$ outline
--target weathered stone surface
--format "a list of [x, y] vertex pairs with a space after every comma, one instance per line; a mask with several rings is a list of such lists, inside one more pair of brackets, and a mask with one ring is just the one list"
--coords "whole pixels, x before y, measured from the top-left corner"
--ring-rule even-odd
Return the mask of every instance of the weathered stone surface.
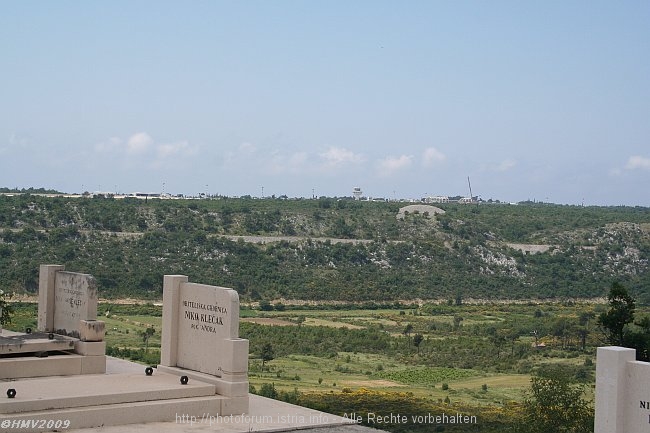
[[103, 341], [105, 336], [105, 322], [96, 320], [79, 320], [79, 339], [82, 341], [92, 342], [96, 342]]
[[595, 433], [641, 433], [650, 431], [650, 363], [635, 361], [635, 350], [621, 347], [599, 347], [597, 351]]
[[249, 341], [239, 338], [239, 299], [236, 291], [226, 288], [199, 284], [189, 283], [186, 276], [170, 275], [165, 277], [163, 289], [163, 322], [161, 352], [161, 363], [159, 370], [200, 379], [216, 385], [218, 394], [238, 399], [232, 403], [232, 407], [240, 409], [246, 406], [243, 401], [248, 398], [248, 357]]

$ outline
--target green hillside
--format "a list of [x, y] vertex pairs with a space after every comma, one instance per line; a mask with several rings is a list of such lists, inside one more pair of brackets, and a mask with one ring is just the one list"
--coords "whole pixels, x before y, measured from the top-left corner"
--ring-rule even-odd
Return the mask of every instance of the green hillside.
[[650, 302], [650, 209], [625, 207], [585, 207], [527, 203], [516, 205], [492, 204], [471, 205], [449, 204], [435, 205], [446, 212], [440, 215], [423, 212], [408, 212], [403, 220], [396, 219], [399, 209], [408, 203], [362, 202], [324, 198], [313, 200], [222, 198], [203, 200], [149, 200], [101, 198], [51, 198], [27, 194], [0, 197], [0, 289], [31, 294], [37, 292], [38, 266], [43, 263], [65, 264], [66, 269], [91, 273], [98, 279], [103, 297], [160, 298], [163, 274], [183, 273], [193, 281], [235, 287], [243, 300], [288, 299], [355, 301], [387, 301], [413, 299], [481, 299], [580, 298], [604, 296], [614, 280], [625, 284], [641, 302]]

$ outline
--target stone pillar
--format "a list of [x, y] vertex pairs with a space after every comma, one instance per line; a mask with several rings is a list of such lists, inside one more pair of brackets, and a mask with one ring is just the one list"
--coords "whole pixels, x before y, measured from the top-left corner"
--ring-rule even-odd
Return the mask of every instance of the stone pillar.
[[161, 365], [165, 366], [174, 367], [177, 365], [178, 353], [178, 333], [179, 319], [180, 291], [181, 285], [188, 282], [188, 277], [181, 275], [165, 275], [163, 283], [163, 301], [161, 345]]
[[595, 428], [594, 433], [625, 433], [625, 405], [628, 400], [626, 396], [626, 368], [629, 361], [635, 361], [636, 349], [617, 347], [598, 347], [597, 353], [595, 408]]
[[221, 379], [225, 383], [218, 385], [218, 394], [225, 395], [231, 397], [240, 397], [247, 396], [249, 391], [248, 374], [248, 364], [249, 340], [245, 339], [236, 338], [232, 339], [227, 339], [222, 342], [223, 352], [224, 353]]
[[47, 332], [51, 332], [55, 331], [54, 324], [55, 283], [57, 272], [65, 270], [64, 265], [40, 265], [39, 274], [39, 289], [38, 318], [37, 327], [39, 331]]

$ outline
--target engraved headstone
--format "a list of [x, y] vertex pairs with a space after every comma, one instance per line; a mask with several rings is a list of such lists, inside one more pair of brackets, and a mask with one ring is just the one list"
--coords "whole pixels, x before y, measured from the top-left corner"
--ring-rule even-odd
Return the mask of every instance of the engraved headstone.
[[105, 340], [105, 322], [97, 320], [97, 282], [91, 275], [80, 273], [66, 272], [62, 265], [41, 265], [39, 273], [38, 330], [27, 329], [23, 332], [4, 331], [0, 338], [0, 379], [68, 375], [100, 374], [106, 372]]
[[176, 365], [186, 368], [221, 377], [223, 370], [223, 356], [225, 352], [221, 346], [225, 339], [238, 338], [237, 330], [239, 311], [237, 293], [233, 290], [188, 283], [184, 285], [180, 295], [178, 338], [179, 349]]
[[188, 282], [187, 276], [168, 275], [164, 277], [163, 294], [163, 326], [161, 340], [161, 364], [158, 368], [168, 372], [167, 366], [179, 374], [190, 374], [194, 371], [202, 375], [200, 380], [207, 380], [216, 384], [218, 394], [240, 398], [240, 408], [247, 408], [248, 382], [248, 340], [239, 338], [239, 298], [237, 292], [232, 289]]
[[64, 271], [62, 266], [54, 265], [42, 265], [40, 269], [38, 330], [52, 332], [79, 338], [79, 331], [80, 321], [94, 321], [97, 317], [97, 284], [95, 278], [88, 274], [70, 272]]
[[54, 318], [54, 332], [72, 336], [79, 337], [79, 324], [80, 320], [96, 320], [97, 316], [97, 287], [96, 280], [90, 275], [63, 271], [57, 273], [55, 287]]

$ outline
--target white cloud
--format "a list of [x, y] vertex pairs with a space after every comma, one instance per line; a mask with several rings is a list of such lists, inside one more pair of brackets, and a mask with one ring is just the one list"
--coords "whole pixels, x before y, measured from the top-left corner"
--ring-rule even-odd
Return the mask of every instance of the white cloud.
[[95, 144], [94, 148], [96, 152], [101, 152], [99, 153], [107, 152], [111, 152], [119, 150], [122, 144], [122, 140], [118, 137], [112, 137], [107, 140], [103, 142]]
[[190, 146], [188, 141], [184, 140], [179, 142], [165, 144], [161, 144], [157, 146], [157, 154], [159, 158], [164, 159], [173, 156], [190, 156], [196, 154], [196, 148]]
[[513, 168], [517, 165], [517, 161], [513, 159], [506, 159], [496, 166], [496, 171], [503, 172], [507, 171]]
[[402, 155], [398, 157], [389, 156], [379, 161], [378, 166], [381, 175], [389, 175], [397, 171], [410, 167], [412, 163], [413, 156], [409, 155]]
[[299, 173], [307, 172], [308, 168], [309, 157], [306, 152], [296, 152], [292, 154], [286, 155], [276, 151], [262, 165], [266, 171], [272, 174]]
[[127, 141], [127, 153], [132, 154], [140, 154], [146, 152], [150, 148], [154, 141], [150, 135], [145, 132], [141, 132], [132, 135]]
[[363, 156], [347, 149], [338, 147], [331, 147], [325, 152], [318, 155], [325, 161], [325, 165], [330, 166], [340, 166], [349, 163], [354, 163], [354, 164], [363, 162]]
[[628, 160], [627, 164], [626, 164], [625, 168], [629, 170], [639, 169], [650, 170], [650, 158], [639, 156], [631, 156]]
[[120, 157], [124, 158], [122, 162], [125, 168], [142, 167], [143, 161], [148, 168], [159, 169], [167, 165], [169, 161], [183, 159], [196, 154], [198, 150], [197, 146], [193, 146], [186, 140], [181, 140], [176, 142], [166, 143], [156, 143], [152, 137], [145, 132], [139, 132], [132, 135], [125, 140], [115, 136], [94, 145], [94, 150], [97, 154], [101, 154], [102, 158], [115, 157]]
[[440, 151], [433, 147], [428, 147], [430, 148], [425, 149], [423, 154], [422, 161], [422, 165], [429, 167], [437, 163], [443, 162], [446, 160], [446, 156]]
[[483, 164], [481, 166], [481, 170], [491, 172], [505, 172], [510, 170], [517, 166], [518, 164], [517, 160], [510, 158], [509, 158], [497, 163], [492, 162]]
[[289, 158], [288, 162], [290, 167], [300, 168], [304, 167], [308, 159], [308, 154], [305, 152], [299, 152], [292, 154]]

